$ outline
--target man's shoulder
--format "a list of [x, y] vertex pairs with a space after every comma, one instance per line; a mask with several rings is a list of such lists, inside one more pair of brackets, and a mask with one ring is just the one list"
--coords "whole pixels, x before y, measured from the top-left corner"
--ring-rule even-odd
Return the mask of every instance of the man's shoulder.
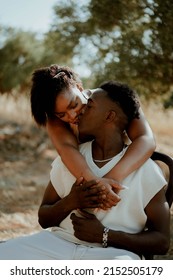
[[155, 183], [159, 185], [159, 183], [163, 184], [163, 186], [167, 183], [165, 177], [163, 173], [163, 171], [159, 165], [151, 159], [149, 159], [139, 168], [140, 172], [138, 173], [137, 171], [137, 174], [141, 174], [140, 175], [146, 183], [152, 184], [151, 183], [155, 184]]

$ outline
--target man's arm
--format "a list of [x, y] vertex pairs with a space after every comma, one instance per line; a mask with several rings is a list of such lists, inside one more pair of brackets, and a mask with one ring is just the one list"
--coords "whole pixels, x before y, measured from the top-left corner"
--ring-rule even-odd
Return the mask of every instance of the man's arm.
[[[169, 248], [170, 232], [170, 213], [168, 205], [165, 198], [164, 189], [157, 193], [154, 197], [149, 203], [145, 209], [146, 214], [148, 218], [147, 223], [148, 230], [136, 234], [132, 234], [120, 231], [110, 230], [108, 234], [108, 246], [110, 246], [123, 249], [128, 250], [140, 255], [145, 254], [165, 254]], [[94, 215], [85, 214], [85, 218], [80, 218], [73, 214], [72, 213], [71, 217], [75, 232], [75, 236], [80, 239], [90, 242], [95, 242], [102, 243], [102, 239], [104, 226]]]
[[149, 203], [145, 209], [147, 217], [147, 225], [148, 230], [137, 234], [130, 234], [119, 232], [114, 233], [110, 231], [109, 238], [109, 245], [112, 246], [116, 243], [116, 247], [126, 249], [137, 253], [138, 254], [165, 254], [169, 248], [170, 234], [170, 214], [169, 207], [166, 201], [165, 196], [163, 188], [161, 191], [157, 193], [154, 197]]
[[55, 190], [51, 182], [49, 182], [44, 194], [43, 199], [38, 212], [39, 222], [42, 227], [45, 228], [56, 226], [58, 226], [61, 222], [63, 220], [70, 214], [70, 212], [76, 209], [87, 208], [97, 208], [101, 206], [100, 200], [105, 199], [104, 188], [100, 188], [96, 181], [84, 182], [82, 177], [78, 179], [73, 185], [69, 194], [62, 199]]

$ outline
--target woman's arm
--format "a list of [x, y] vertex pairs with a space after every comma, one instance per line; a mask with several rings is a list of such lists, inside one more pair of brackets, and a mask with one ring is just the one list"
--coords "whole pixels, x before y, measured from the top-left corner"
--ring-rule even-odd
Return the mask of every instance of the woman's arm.
[[54, 146], [61, 158], [63, 162], [68, 169], [75, 177], [76, 178], [82, 177], [87, 181], [98, 179], [91, 170], [87, 164], [84, 158], [78, 149], [78, 142], [76, 137], [70, 129], [70, 128], [65, 125], [65, 123], [58, 119], [53, 119], [55, 120], [49, 120], [47, 124], [47, 129], [50, 139], [51, 139]]
[[140, 117], [141, 118], [132, 120], [128, 128], [128, 129], [127, 133], [130, 140], [132, 141], [128, 148], [126, 153], [125, 154], [117, 164], [105, 177], [112, 178], [120, 182], [130, 174], [138, 168], [151, 156], [155, 149], [155, 142], [153, 134], [148, 122], [147, 121], [141, 108], [140, 107], [139, 113], [140, 111]]

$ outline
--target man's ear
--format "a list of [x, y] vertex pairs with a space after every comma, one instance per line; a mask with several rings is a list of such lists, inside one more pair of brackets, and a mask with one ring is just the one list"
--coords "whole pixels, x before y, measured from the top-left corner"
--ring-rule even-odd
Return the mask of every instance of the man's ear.
[[110, 110], [108, 113], [107, 111], [106, 120], [108, 122], [116, 121], [115, 120], [117, 117], [117, 113], [113, 110]]

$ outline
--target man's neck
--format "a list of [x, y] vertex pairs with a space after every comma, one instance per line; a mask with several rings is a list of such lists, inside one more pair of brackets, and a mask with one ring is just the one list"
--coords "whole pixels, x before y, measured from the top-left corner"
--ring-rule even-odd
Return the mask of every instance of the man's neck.
[[98, 137], [93, 141], [92, 148], [92, 152], [93, 160], [95, 160], [95, 162], [99, 167], [102, 166], [108, 162], [115, 156], [121, 152], [124, 146], [124, 144], [122, 136], [119, 134], [114, 134], [107, 136], [109, 135], [104, 134], [102, 137]]

